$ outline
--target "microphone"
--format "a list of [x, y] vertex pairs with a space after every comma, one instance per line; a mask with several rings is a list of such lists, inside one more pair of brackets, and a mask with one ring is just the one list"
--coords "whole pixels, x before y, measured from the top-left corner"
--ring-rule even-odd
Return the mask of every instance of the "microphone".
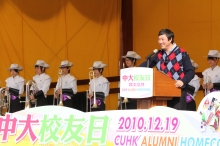
[[158, 50], [156, 48], [154, 51], [147, 56], [146, 55], [146, 60], [150, 58], [150, 57], [158, 52]]

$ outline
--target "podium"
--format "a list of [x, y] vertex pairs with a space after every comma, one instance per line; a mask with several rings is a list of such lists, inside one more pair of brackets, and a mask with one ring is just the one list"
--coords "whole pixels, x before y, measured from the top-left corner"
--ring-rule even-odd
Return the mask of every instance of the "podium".
[[181, 95], [181, 90], [180, 88], [176, 88], [175, 85], [176, 81], [175, 80], [171, 78], [159, 71], [155, 68], [153, 70], [153, 97], [147, 98], [145, 98], [137, 99], [137, 109], [148, 109], [154, 106], [167, 106], [167, 100], [171, 100], [174, 97], [180, 97]]

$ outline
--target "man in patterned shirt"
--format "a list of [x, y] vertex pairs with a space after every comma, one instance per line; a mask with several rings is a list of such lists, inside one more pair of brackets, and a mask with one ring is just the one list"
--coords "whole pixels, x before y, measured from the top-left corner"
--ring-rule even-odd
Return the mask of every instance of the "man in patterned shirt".
[[[158, 42], [161, 48], [150, 60], [149, 67], [153, 68], [156, 65], [157, 69], [163, 72], [169, 76], [169, 77], [174, 79], [176, 80], [175, 87], [180, 88], [181, 88], [182, 93], [181, 98], [174, 97], [171, 101], [168, 101], [168, 107], [171, 107], [180, 110], [189, 110], [193, 103], [191, 102], [187, 103], [186, 98], [186, 90], [187, 92], [189, 86], [188, 84], [193, 78], [195, 73], [188, 54], [185, 50], [177, 46], [174, 42], [174, 34], [171, 30], [167, 29], [163, 29], [159, 31], [158, 36]], [[140, 65], [142, 67], [146, 67], [147, 65], [147, 60]]]

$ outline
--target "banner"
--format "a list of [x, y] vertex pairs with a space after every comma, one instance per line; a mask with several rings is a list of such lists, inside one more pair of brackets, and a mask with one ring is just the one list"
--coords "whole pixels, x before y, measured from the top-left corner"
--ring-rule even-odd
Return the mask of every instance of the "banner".
[[153, 70], [152, 68], [138, 67], [132, 67], [134, 68], [129, 68], [121, 69], [120, 72], [120, 95], [121, 97], [134, 98], [141, 98], [152, 97], [153, 95]]
[[122, 146], [126, 145], [127, 146], [220, 146], [220, 136], [219, 112], [220, 92], [213, 92], [206, 96], [201, 103], [197, 112], [187, 111], [179, 111], [171, 108], [159, 106], [146, 110], [120, 110], [110, 111], [92, 112], [86, 113], [62, 106], [47, 106], [37, 107], [0, 117], [0, 141], [1, 145], [20, 145], [24, 146], [29, 145], [46, 145], [51, 146], [55, 145], [59, 146], [64, 145], [78, 145], [82, 146], [87, 145]]

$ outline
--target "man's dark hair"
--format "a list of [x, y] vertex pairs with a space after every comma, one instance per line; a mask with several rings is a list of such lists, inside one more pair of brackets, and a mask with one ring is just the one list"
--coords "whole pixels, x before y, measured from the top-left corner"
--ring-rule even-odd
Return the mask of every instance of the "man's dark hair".
[[62, 67], [60, 68], [65, 68], [69, 71], [67, 72], [70, 73], [70, 67], [66, 66], [67, 67]]
[[208, 57], [207, 60], [214, 60], [214, 61], [219, 59], [216, 57]]
[[171, 43], [173, 44], [174, 42], [174, 34], [171, 30], [167, 29], [163, 29], [159, 31], [158, 36], [166, 34], [165, 35], [167, 36], [168, 40], [171, 40], [172, 39]]
[[19, 73], [19, 70], [17, 69], [10, 69], [13, 70], [17, 73]]
[[[41, 66], [40, 67], [41, 73], [45, 73], [46, 72], [46, 68]], [[35, 64], [35, 68], [40, 66], [36, 65]]]
[[104, 69], [105, 68], [97, 68], [101, 75], [103, 73]]

